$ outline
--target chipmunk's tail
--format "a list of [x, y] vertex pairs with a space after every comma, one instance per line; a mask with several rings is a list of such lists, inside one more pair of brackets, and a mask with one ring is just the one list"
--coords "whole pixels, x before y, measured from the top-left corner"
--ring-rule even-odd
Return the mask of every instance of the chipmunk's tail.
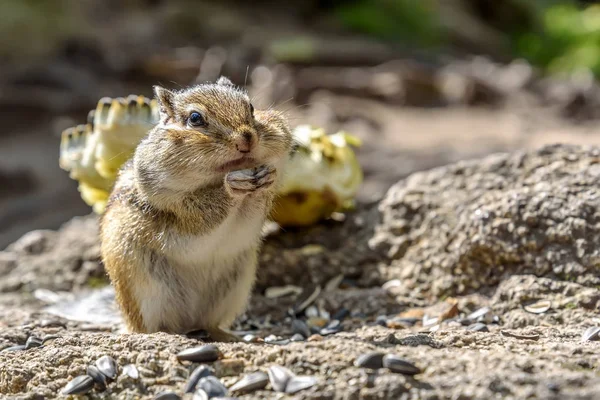
[[143, 96], [131, 95], [126, 98], [102, 98], [98, 103], [96, 108], [88, 113], [87, 123], [66, 129], [62, 132], [61, 139], [59, 161], [60, 167], [69, 172], [70, 177], [78, 182], [81, 195], [85, 202], [94, 208], [97, 213], [103, 212], [111, 189], [116, 179], [119, 169], [132, 155], [139, 142], [158, 120], [158, 109], [156, 101]]

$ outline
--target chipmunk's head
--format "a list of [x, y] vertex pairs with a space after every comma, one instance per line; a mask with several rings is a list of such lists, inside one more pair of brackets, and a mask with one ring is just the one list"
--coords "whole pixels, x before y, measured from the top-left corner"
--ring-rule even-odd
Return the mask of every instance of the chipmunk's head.
[[144, 149], [155, 153], [144, 155], [153, 159], [152, 174], [162, 173], [173, 188], [191, 187], [199, 178], [216, 179], [229, 171], [255, 167], [264, 164], [277, 164], [289, 154], [292, 144], [292, 136], [287, 124], [281, 113], [273, 110], [255, 110], [246, 92], [235, 86], [228, 78], [222, 77], [215, 83], [203, 84], [176, 91], [170, 90], [155, 85], [154, 90], [159, 106], [160, 119], [157, 126], [146, 139], [154, 150]]

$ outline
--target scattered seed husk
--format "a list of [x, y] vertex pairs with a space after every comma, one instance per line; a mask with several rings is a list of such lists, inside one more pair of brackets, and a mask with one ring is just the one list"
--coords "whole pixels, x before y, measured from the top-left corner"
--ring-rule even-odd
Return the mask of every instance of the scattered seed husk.
[[293, 315], [297, 315], [302, 312], [316, 300], [320, 294], [322, 290], [321, 285], [312, 285], [307, 287], [303, 290], [295, 304], [292, 308], [291, 313]]
[[524, 306], [524, 310], [531, 313], [537, 314], [541, 314], [546, 312], [550, 309], [552, 305], [551, 301], [547, 300], [541, 300], [539, 301], [534, 303], [526, 306]]
[[479, 318], [484, 317], [492, 310], [488, 307], [482, 307], [475, 311], [465, 317], [466, 320], [471, 321], [477, 321]]
[[375, 324], [377, 325], [384, 326], [382, 327], [387, 327], [388, 321], [388, 319], [386, 315], [379, 315], [376, 317]]
[[46, 344], [46, 342], [57, 339], [61, 337], [60, 335], [45, 335], [42, 339], [42, 345]]
[[300, 342], [306, 340], [306, 337], [298, 333], [295, 333], [290, 339], [291, 342]]
[[383, 361], [384, 353], [378, 352], [371, 352], [369, 353], [363, 354], [356, 359], [354, 365], [357, 367], [372, 369], [379, 369], [383, 367]]
[[402, 286], [402, 282], [398, 279], [394, 279], [389, 281], [388, 281], [383, 284], [382, 287], [384, 290], [389, 291], [394, 288], [400, 287]]
[[202, 389], [198, 389], [198, 390], [194, 392], [194, 394], [192, 398], [192, 400], [209, 400], [208, 394], [203, 390]]
[[106, 376], [102, 373], [100, 371], [96, 366], [91, 365], [89, 366], [88, 366], [86, 371], [87, 375], [91, 377], [94, 381], [97, 388], [101, 390], [105, 390], [107, 385], [107, 380]]
[[438, 324], [440, 321], [441, 320], [437, 317], [430, 317], [426, 315], [423, 318], [422, 323], [423, 327], [432, 326]]
[[214, 345], [210, 344], [197, 347], [191, 348], [181, 351], [176, 355], [179, 361], [206, 362], [212, 362], [218, 360], [219, 356], [219, 349]]
[[171, 391], [163, 391], [154, 396], [153, 400], [181, 400], [181, 397], [175, 393]]
[[186, 384], [184, 388], [184, 393], [193, 393], [196, 389], [198, 383], [200, 379], [210, 376], [214, 375], [213, 370], [209, 367], [205, 365], [200, 365], [191, 373]]
[[294, 333], [302, 335], [305, 339], [311, 335], [311, 332], [307, 324], [303, 321], [298, 319], [294, 319], [292, 322], [292, 329]]
[[87, 375], [78, 376], [72, 380], [61, 390], [61, 394], [66, 395], [73, 395], [84, 394], [90, 391], [94, 386], [94, 382], [93, 378]]
[[500, 332], [503, 336], [507, 337], [511, 337], [519, 339], [530, 340], [538, 340], [540, 336], [536, 334], [532, 335], [526, 335], [513, 333], [508, 331], [503, 330]]
[[478, 322], [467, 327], [467, 330], [479, 332], [489, 332], [489, 328], [485, 324]]
[[344, 278], [344, 274], [340, 274], [332, 278], [326, 283], [325, 288], [324, 288], [326, 292], [330, 292], [338, 289], [340, 285]]
[[600, 340], [600, 327], [596, 326], [594, 327], [590, 327], [585, 330], [582, 335], [582, 341], [596, 341]]
[[228, 389], [221, 383], [219, 379], [214, 376], [208, 376], [200, 379], [196, 386], [199, 390], [203, 390], [207, 394], [209, 399], [215, 397], [223, 397], [228, 395]]
[[273, 299], [273, 298], [277, 298], [292, 295], [298, 295], [302, 293], [302, 288], [297, 286], [291, 285], [276, 287], [270, 287], [265, 290], [265, 297]]
[[134, 364], [128, 364], [122, 367], [122, 374], [128, 376], [136, 381], [139, 377], [139, 372], [137, 368]]
[[230, 391], [235, 392], [243, 392], [245, 393], [263, 389], [266, 387], [269, 382], [269, 378], [267, 374], [261, 371], [259, 371], [247, 375], [242, 378], [230, 387]]
[[16, 346], [11, 346], [6, 348], [1, 351], [3, 352], [7, 352], [25, 350], [26, 348], [26, 346], [24, 345], [14, 345]]
[[284, 391], [288, 394], [294, 394], [298, 392], [309, 388], [315, 385], [319, 381], [315, 377], [309, 376], [292, 376], [289, 380]]
[[294, 375], [290, 370], [284, 367], [277, 365], [273, 365], [268, 370], [268, 377], [272, 387], [276, 392], [284, 392], [289, 381]]
[[341, 308], [333, 314], [331, 318], [334, 320], [339, 320], [341, 321], [348, 317], [350, 315], [350, 311], [349, 310], [345, 308]]
[[41, 347], [43, 343], [43, 341], [41, 338], [33, 336], [30, 336], [27, 340], [25, 346], [25, 350], [37, 347]]
[[422, 371], [412, 363], [399, 357], [399, 356], [392, 354], [388, 354], [383, 357], [383, 367], [388, 369], [393, 372], [402, 374], [407, 375], [415, 375], [421, 373]]
[[117, 375], [117, 364], [115, 360], [111, 357], [106, 355], [98, 359], [95, 364], [99, 371], [103, 373], [107, 378], [111, 379], [115, 379]]
[[341, 332], [342, 330], [341, 322], [338, 320], [331, 320], [330, 323], [319, 332], [322, 336], [326, 336]]

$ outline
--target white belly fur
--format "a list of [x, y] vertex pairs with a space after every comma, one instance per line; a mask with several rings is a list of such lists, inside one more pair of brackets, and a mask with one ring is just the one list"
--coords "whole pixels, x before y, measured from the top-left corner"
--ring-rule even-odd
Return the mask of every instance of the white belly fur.
[[[264, 222], [264, 214], [257, 210], [245, 215], [232, 211], [221, 225], [208, 234], [204, 235], [184, 236], [172, 234], [166, 235], [164, 244], [165, 268], [169, 273], [168, 281], [179, 282], [179, 285], [168, 285], [165, 281], [151, 276], [145, 284], [136, 286], [138, 291], [136, 295], [144, 323], [149, 331], [164, 330], [177, 332], [214, 327], [226, 327], [243, 311], [254, 282], [256, 266], [256, 249], [260, 240], [260, 231]], [[235, 282], [230, 282], [229, 292], [223, 293], [217, 289], [223, 288], [224, 280], [230, 279], [236, 267], [238, 271]], [[220, 296], [215, 304], [216, 296]], [[254, 206], [261, 207], [262, 203]]]

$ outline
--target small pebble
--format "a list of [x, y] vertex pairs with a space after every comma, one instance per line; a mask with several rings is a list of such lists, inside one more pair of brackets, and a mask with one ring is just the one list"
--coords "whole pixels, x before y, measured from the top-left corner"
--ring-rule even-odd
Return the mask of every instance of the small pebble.
[[65, 330], [67, 326], [64, 322], [57, 320], [56, 320], [45, 319], [41, 321], [40, 326], [40, 327], [44, 328], [55, 327], [65, 328]]
[[97, 387], [101, 390], [105, 390], [107, 385], [107, 377], [102, 373], [100, 371], [97, 367], [91, 365], [87, 367], [87, 372], [86, 370], [87, 375], [91, 377], [94, 381]]
[[186, 337], [202, 341], [206, 341], [206, 340], [210, 339], [210, 337], [209, 333], [205, 330], [197, 330], [186, 333]]
[[307, 308], [305, 312], [305, 316], [308, 318], [319, 318], [320, 316], [320, 314], [318, 308], [315, 306], [311, 306]]
[[305, 340], [306, 339], [303, 335], [296, 333], [290, 339], [291, 342], [300, 342]]
[[153, 400], [181, 400], [181, 397], [175, 393], [171, 391], [163, 391], [154, 396]]
[[281, 339], [276, 336], [272, 334], [264, 338], [264, 340], [266, 343], [270, 343]]
[[214, 375], [213, 370], [209, 367], [205, 365], [200, 365], [191, 373], [186, 384], [184, 388], [184, 393], [190, 393], [194, 392], [199, 381], [202, 378]]
[[198, 347], [190, 348], [182, 351], [177, 354], [178, 361], [206, 362], [212, 362], [218, 360], [219, 356], [219, 352], [218, 348], [214, 345], [211, 344]]
[[303, 321], [298, 319], [294, 319], [292, 322], [292, 329], [294, 333], [302, 335], [305, 339], [311, 335], [311, 332], [307, 324]]
[[284, 392], [289, 381], [294, 375], [290, 370], [284, 367], [277, 365], [273, 365], [268, 370], [268, 374], [269, 380], [273, 389], [277, 392]]
[[106, 355], [98, 359], [95, 364], [99, 371], [103, 373], [107, 378], [111, 379], [115, 379], [117, 375], [117, 364], [115, 360], [111, 357]]
[[72, 380], [61, 390], [61, 394], [65, 395], [80, 394], [84, 394], [90, 391], [94, 387], [94, 382], [93, 378], [87, 375], [78, 376]]
[[259, 338], [255, 335], [251, 334], [247, 334], [243, 336], [243, 339], [245, 342], [252, 343], [258, 342]]
[[207, 394], [209, 399], [216, 397], [223, 397], [228, 395], [228, 389], [221, 383], [219, 379], [214, 376], [208, 376], [200, 379], [197, 385], [196, 385], [198, 389], [203, 391]]
[[278, 345], [286, 345], [290, 343], [290, 340], [288, 339], [281, 339], [273, 341], [272, 341], [267, 344]]
[[396, 373], [400, 373], [406, 375], [415, 375], [421, 373], [422, 371], [412, 363], [397, 356], [392, 354], [388, 354], [383, 357], [383, 367], [387, 368], [391, 371]]
[[24, 345], [14, 345], [16, 346], [11, 346], [6, 348], [1, 351], [3, 352], [7, 352], [25, 350], [26, 348], [26, 346]]
[[585, 330], [582, 335], [582, 341], [596, 341], [600, 340], [600, 327], [595, 326], [597, 327], [590, 327]]
[[383, 361], [384, 353], [378, 352], [371, 352], [362, 355], [358, 357], [355, 361], [354, 365], [357, 367], [372, 369], [379, 369], [383, 367]]
[[128, 376], [136, 381], [139, 377], [139, 372], [135, 365], [133, 364], [128, 364], [124, 366], [123, 365], [122, 372], [123, 374]]
[[489, 328], [484, 324], [480, 322], [477, 322], [467, 327], [467, 330], [479, 332], [489, 332]]
[[269, 378], [267, 374], [261, 371], [257, 371], [259, 372], [252, 373], [245, 376], [237, 382], [234, 385], [230, 387], [230, 391], [235, 392], [251, 392], [256, 390], [260, 390], [265, 388], [269, 382]]
[[25, 346], [25, 350], [37, 347], [41, 347], [43, 343], [42, 339], [34, 336], [30, 336], [27, 340]]
[[306, 322], [308, 326], [312, 329], [314, 328], [318, 330], [319, 330], [325, 327], [329, 321], [326, 319], [319, 317], [310, 317]]

